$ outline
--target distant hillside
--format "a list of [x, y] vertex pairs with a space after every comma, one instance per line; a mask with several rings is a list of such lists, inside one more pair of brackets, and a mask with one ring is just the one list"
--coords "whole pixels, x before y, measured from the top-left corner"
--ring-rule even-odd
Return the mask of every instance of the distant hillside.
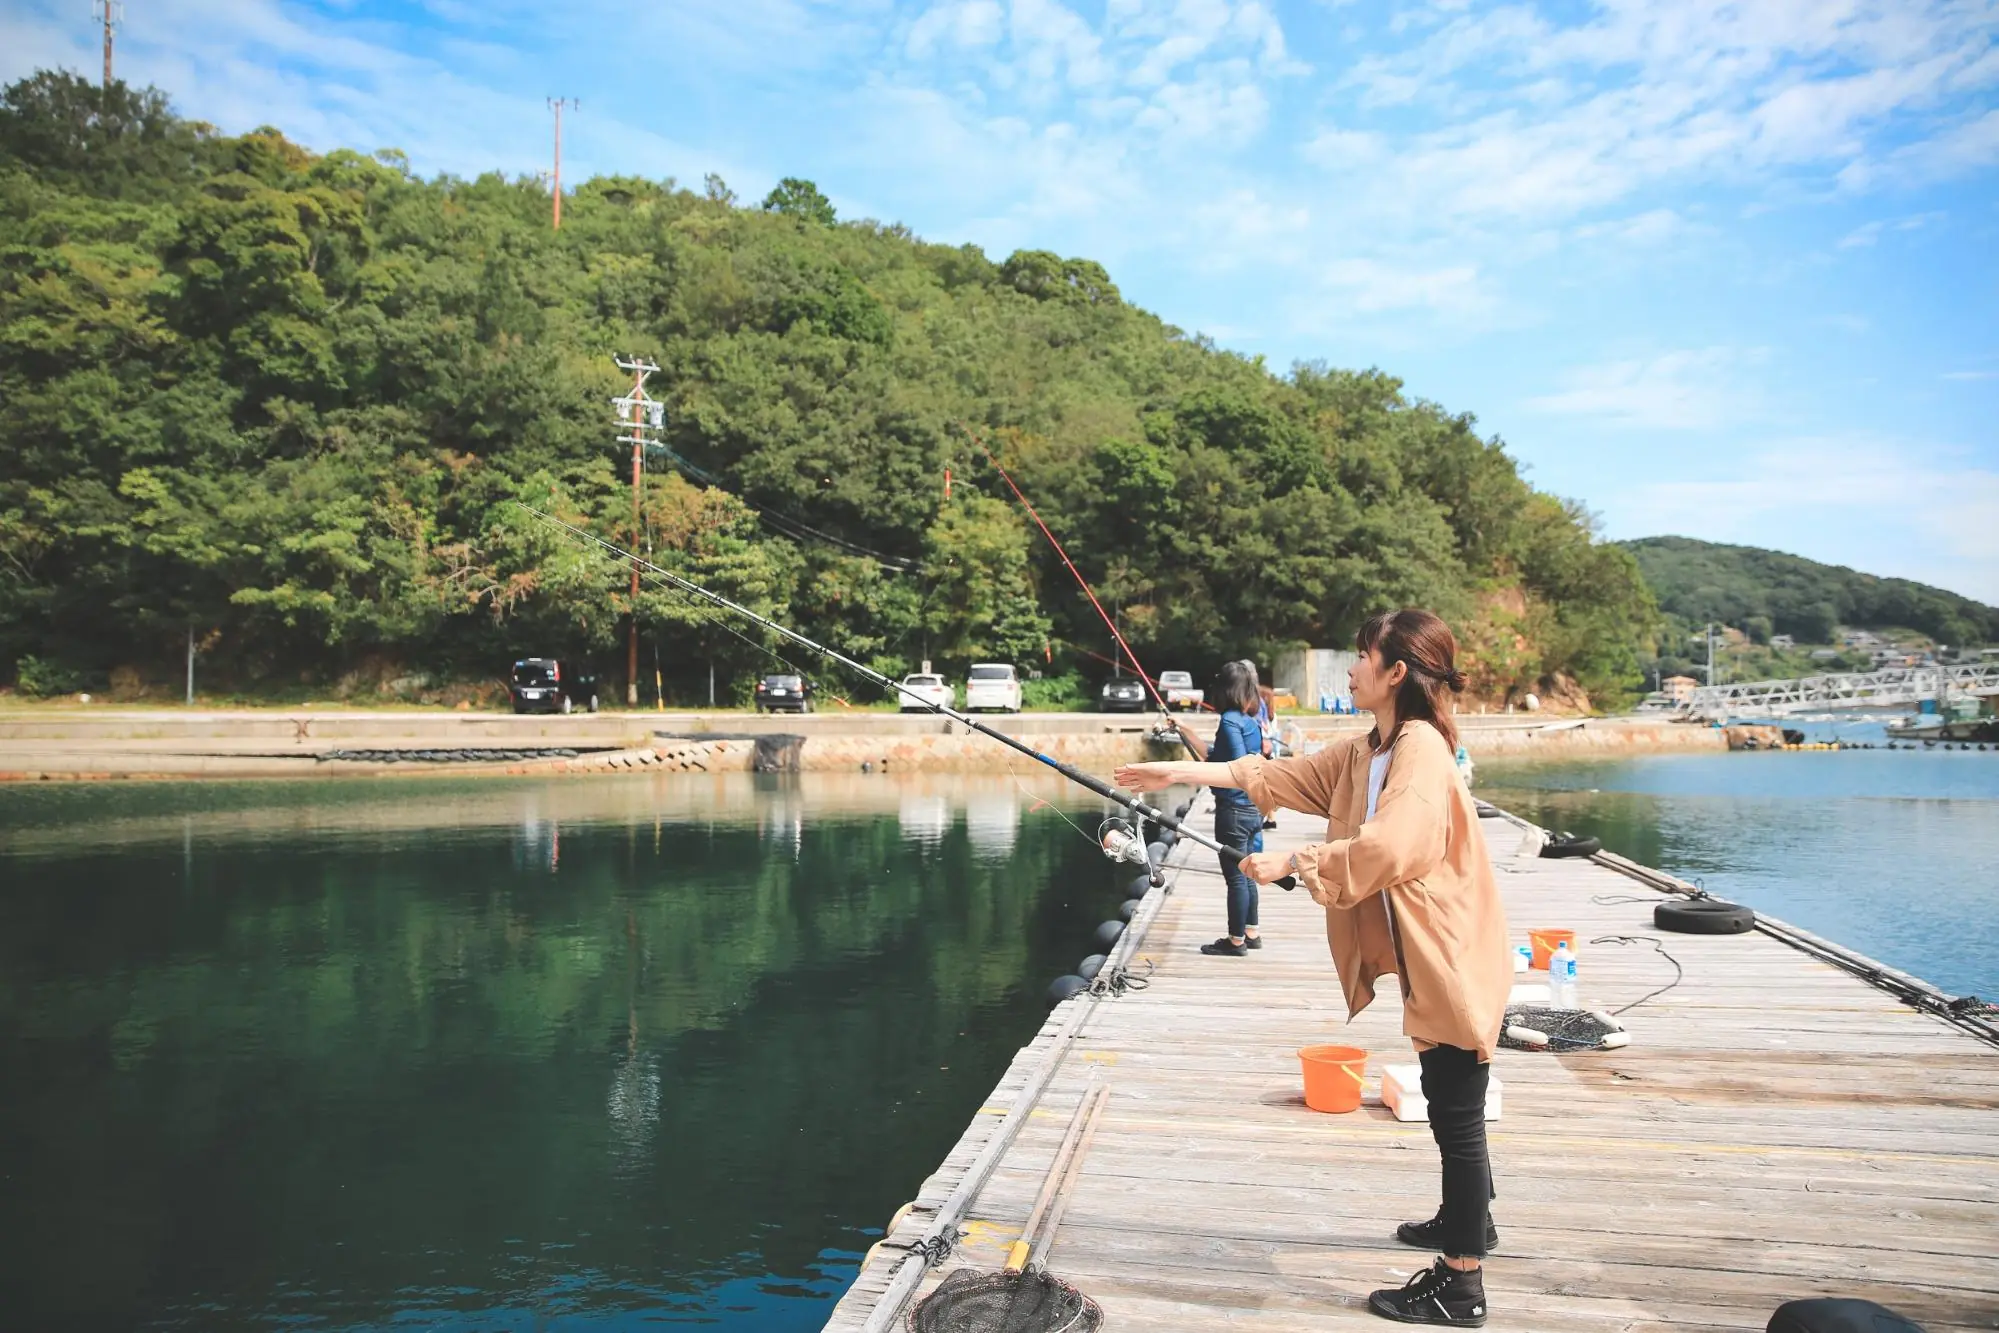
[[1663, 612], [1691, 623], [1712, 619], [1746, 629], [1753, 618], [1766, 618], [1774, 630], [1814, 644], [1831, 641], [1836, 625], [1909, 628], [1948, 644], [1999, 642], [1999, 610], [1954, 593], [1903, 579], [1883, 578], [1770, 550], [1665, 535], [1620, 543], [1635, 557]]

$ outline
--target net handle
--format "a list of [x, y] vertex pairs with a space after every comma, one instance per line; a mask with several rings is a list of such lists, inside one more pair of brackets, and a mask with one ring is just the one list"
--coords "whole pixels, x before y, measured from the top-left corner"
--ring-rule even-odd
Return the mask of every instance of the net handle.
[[1041, 1220], [1066, 1177], [1070, 1158], [1099, 1088], [1098, 1074], [1094, 1071], [1069, 1120], [1062, 1140], [1019, 1238], [1011, 1245], [1002, 1272], [1019, 1273], [1030, 1261], [1030, 1245]]
[[1042, 1267], [1072, 1195], [1073, 1188], [1079, 1178], [1083, 1160], [1088, 1151], [1108, 1102], [1110, 1091], [1108, 1085], [1099, 1087], [1081, 1138], [1068, 1163], [1047, 1220], [1047, 1225], [1036, 1241], [1030, 1264]]

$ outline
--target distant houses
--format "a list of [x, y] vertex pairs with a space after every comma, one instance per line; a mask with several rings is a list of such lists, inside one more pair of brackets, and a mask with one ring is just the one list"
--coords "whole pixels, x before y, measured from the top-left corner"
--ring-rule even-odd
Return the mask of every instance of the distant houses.
[[1668, 699], [1677, 704], [1689, 701], [1700, 683], [1694, 678], [1682, 675], [1664, 678], [1660, 683], [1660, 692]]

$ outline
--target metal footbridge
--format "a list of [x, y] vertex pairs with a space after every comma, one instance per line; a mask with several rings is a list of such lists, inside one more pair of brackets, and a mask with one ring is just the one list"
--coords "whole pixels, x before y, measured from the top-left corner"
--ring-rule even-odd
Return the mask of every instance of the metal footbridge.
[[1681, 714], [1710, 718], [1777, 716], [1799, 712], [1861, 708], [1901, 708], [1954, 695], [1999, 695], [1999, 662], [1910, 667], [1697, 687], [1677, 705]]

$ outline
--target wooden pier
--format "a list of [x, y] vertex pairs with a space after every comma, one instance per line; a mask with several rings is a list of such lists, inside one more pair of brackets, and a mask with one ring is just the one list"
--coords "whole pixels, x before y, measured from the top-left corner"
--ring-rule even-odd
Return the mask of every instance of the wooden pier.
[[[1818, 1294], [1871, 1298], [1930, 1330], [1999, 1329], [1999, 1049], [1763, 933], [1701, 938], [1655, 931], [1650, 907], [1664, 895], [1602, 864], [1522, 855], [1519, 825], [1483, 820], [1516, 943], [1531, 925], [1577, 931], [1584, 1003], [1615, 1008], [1673, 980], [1673, 967], [1648, 946], [1591, 943], [1604, 935], [1655, 935], [1686, 970], [1682, 984], [1623, 1016], [1633, 1041], [1625, 1050], [1558, 1055], [1502, 1050], [1503, 1118], [1490, 1126], [1501, 1244], [1486, 1266], [1492, 1330], [1570, 1333], [1762, 1329], [1780, 1302]], [[924, 1274], [923, 1292], [956, 1265], [997, 1268], [1026, 1218], [1076, 1103], [1093, 1076], [1113, 1089], [1047, 1266], [1099, 1301], [1114, 1330], [1390, 1329], [1364, 1307], [1369, 1290], [1399, 1283], [1432, 1257], [1395, 1243], [1395, 1223], [1431, 1216], [1438, 1203], [1438, 1158], [1426, 1124], [1397, 1122], [1373, 1095], [1383, 1065], [1414, 1063], [1392, 980], [1360, 1020], [1348, 1026], [1324, 938], [1323, 913], [1303, 892], [1262, 891], [1264, 949], [1243, 959], [1200, 956], [1197, 946], [1222, 932], [1222, 888], [1213, 855], [1184, 843], [1169, 856], [1172, 892], [1142, 916], [1136, 971], [1153, 968], [1146, 990], [1067, 1001], [1019, 1055], [944, 1162], [834, 1311], [828, 1330], [903, 1326], [878, 1307], [895, 1271], [996, 1133], [1007, 1145], [961, 1222], [955, 1252]], [[1356, 1113], [1326, 1116], [1304, 1106], [1297, 1048], [1329, 1041], [1369, 1049], [1369, 1101]], [[1266, 845], [1297, 846], [1324, 824], [1288, 814]], [[1022, 1087], [1045, 1080], [1031, 1109], [1014, 1106]]]

